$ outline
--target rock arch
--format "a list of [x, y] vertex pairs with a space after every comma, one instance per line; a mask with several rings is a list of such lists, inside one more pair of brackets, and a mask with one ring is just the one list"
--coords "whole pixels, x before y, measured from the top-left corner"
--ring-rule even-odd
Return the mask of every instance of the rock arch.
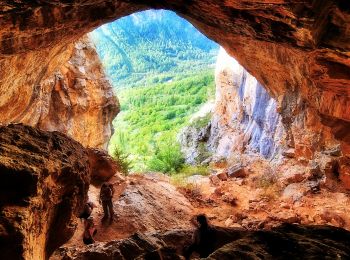
[[[0, 9], [0, 31], [1, 97], [6, 99], [6, 95], [17, 88], [25, 89], [30, 93], [35, 87], [35, 80], [44, 72], [48, 72], [57, 66], [55, 59], [66, 45], [99, 25], [137, 11], [153, 8], [171, 9], [188, 20], [206, 35], [220, 44], [266, 87], [270, 94], [279, 101], [281, 113], [287, 123], [293, 122], [295, 116], [307, 107], [313, 115], [311, 127], [316, 126], [321, 119], [324, 125], [330, 126], [337, 138], [349, 144], [350, 110], [350, 61], [349, 57], [350, 39], [350, 12], [346, 0], [320, 1], [287, 1], [283, 0], [225, 1], [204, 0], [178, 1], [165, 0], [161, 1], [100, 1], [96, 0], [84, 1], [69, 1], [57, 0], [53, 1], [20, 2], [6, 1]], [[15, 76], [7, 69], [12, 66], [17, 66], [16, 76], [27, 76], [24, 80], [17, 80], [15, 87], [11, 79]], [[28, 70], [32, 66], [36, 66], [36, 71], [29, 71], [37, 77], [28, 77]], [[14, 115], [21, 111], [12, 111]], [[28, 62], [23, 62], [24, 57]], [[60, 57], [61, 63], [64, 58]]]

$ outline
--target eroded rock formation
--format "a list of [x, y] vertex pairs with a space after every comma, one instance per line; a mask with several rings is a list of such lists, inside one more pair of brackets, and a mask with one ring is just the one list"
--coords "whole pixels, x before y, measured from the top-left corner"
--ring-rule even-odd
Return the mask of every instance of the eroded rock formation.
[[243, 159], [241, 155], [259, 155], [263, 158], [273, 160], [275, 170], [283, 170], [278, 175], [287, 171], [282, 169], [287, 162], [282, 157], [297, 159], [293, 164], [303, 168], [308, 166], [312, 169], [318, 164], [320, 177], [326, 178], [326, 186], [336, 188], [337, 182], [342, 181], [344, 187], [349, 188], [349, 159], [343, 151], [342, 155], [339, 141], [334, 138], [329, 128], [322, 125], [315, 117], [315, 111], [306, 106], [299, 107], [298, 114], [291, 120], [289, 104], [299, 104], [300, 100], [297, 96], [289, 96], [289, 102], [285, 101], [280, 105], [268, 94], [262, 85], [239, 64], [222, 49], [218, 57], [216, 68], [216, 98], [215, 105], [207, 115], [196, 119], [180, 133], [179, 139], [188, 163], [218, 162], [223, 159], [227, 161], [229, 165], [242, 163]]
[[[291, 115], [286, 120], [294, 121], [301, 107], [305, 106], [313, 109], [313, 119], [331, 127], [333, 133], [338, 138], [349, 144], [349, 123], [350, 119], [349, 102], [349, 49], [350, 45], [349, 28], [349, 10], [347, 0], [325, 2], [315, 1], [227, 1], [219, 2], [212, 0], [176, 1], [154, 1], [150, 0], [130, 1], [92, 1], [87, 2], [73, 1], [69, 3], [65, 1], [56, 1], [49, 4], [43, 1], [32, 3], [25, 1], [5, 1], [1, 8], [0, 52], [2, 56], [2, 67], [6, 64], [13, 66], [22, 62], [23, 55], [31, 55], [32, 59], [24, 61], [33, 67], [36, 59], [45, 60], [67, 44], [80, 37], [88, 31], [101, 24], [133, 12], [150, 8], [161, 8], [174, 10], [189, 20], [208, 36], [218, 42], [246, 68], [268, 91], [281, 104], [288, 104], [280, 107]], [[47, 62], [39, 62], [34, 72], [36, 80], [47, 64]], [[0, 87], [11, 93], [12, 80]], [[30, 84], [26, 89], [29, 94], [37, 84]], [[10, 71], [3, 71], [5, 79]], [[34, 50], [38, 52], [26, 53]]]
[[90, 180], [90, 170], [86, 151], [78, 142], [58, 132], [44, 132], [31, 127], [19, 124], [0, 127], [0, 223], [0, 259], [12, 259], [43, 260], [48, 258], [56, 248], [66, 242], [74, 234], [76, 223], [76, 217], [80, 212], [87, 198], [87, 193]]
[[[347, 259], [350, 255], [349, 245], [350, 233], [342, 229], [332, 227], [284, 225], [270, 231], [249, 231], [241, 229], [217, 229], [215, 242], [217, 250], [206, 259], [282, 259], [287, 256], [293, 259], [303, 258], [307, 257], [316, 259], [329, 258]], [[128, 239], [112, 241], [108, 243], [99, 243], [87, 248], [64, 248], [57, 254], [55, 259], [98, 259], [180, 259], [184, 245], [188, 245], [192, 231], [182, 230], [176, 230], [171, 232], [147, 234], [147, 235], [136, 234]], [[327, 249], [325, 253], [325, 246]]]
[[48, 131], [59, 131], [68, 135], [86, 146], [97, 147], [106, 149], [112, 130], [111, 122], [119, 111], [118, 101], [113, 93], [112, 88], [103, 71], [102, 66], [92, 43], [85, 37], [80, 40], [61, 48], [56, 48], [38, 53], [28, 53], [0, 61], [1, 73], [0, 85], [9, 87], [0, 93], [0, 122], [4, 124], [21, 122]]
[[209, 141], [208, 139], [209, 146], [216, 156], [225, 158], [229, 158], [232, 153], [237, 152], [244, 153], [255, 152], [260, 154], [265, 158], [271, 158], [275, 156], [281, 148], [281, 140], [285, 131], [281, 122], [281, 118], [277, 111], [277, 105], [274, 99], [272, 99], [261, 84], [221, 48], [218, 58], [216, 69], [216, 100], [211, 123], [211, 131]]

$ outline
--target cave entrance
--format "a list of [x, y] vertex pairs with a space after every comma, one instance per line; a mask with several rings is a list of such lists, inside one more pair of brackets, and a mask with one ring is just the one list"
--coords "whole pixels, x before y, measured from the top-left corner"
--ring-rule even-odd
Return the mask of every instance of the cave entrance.
[[[185, 167], [185, 157], [179, 139], [179, 133], [185, 128], [197, 124], [208, 125], [210, 120], [210, 109], [213, 105], [215, 88], [214, 79], [214, 69], [219, 46], [210, 40], [202, 34], [186, 20], [178, 16], [174, 12], [163, 10], [149, 10], [136, 13], [100, 27], [89, 34], [95, 44], [102, 63], [120, 101], [121, 111], [114, 121], [114, 133], [110, 141], [109, 150], [110, 154], [125, 162], [124, 166], [130, 162], [132, 166], [131, 171], [136, 172], [157, 171], [165, 173], [176, 173]], [[197, 119], [193, 120], [194, 113]]]

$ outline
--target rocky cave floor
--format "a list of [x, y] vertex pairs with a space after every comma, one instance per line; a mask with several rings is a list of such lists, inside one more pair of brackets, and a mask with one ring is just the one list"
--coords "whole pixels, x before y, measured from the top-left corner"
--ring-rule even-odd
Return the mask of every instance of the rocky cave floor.
[[[246, 247], [245, 253], [253, 250], [255, 254], [261, 253], [261, 257], [272, 257], [272, 248], [248, 249], [250, 243], [259, 244], [258, 239], [252, 232], [267, 232], [261, 239], [265, 240], [271, 230], [287, 228], [282, 232], [283, 236], [288, 233], [292, 234], [287, 238], [286, 246], [291, 245], [290, 239], [301, 232], [308, 235], [296, 238], [303, 249], [292, 252], [292, 257], [300, 256], [310, 249], [311, 255], [318, 251], [320, 258], [325, 257], [322, 252], [311, 248], [325, 241], [330, 242], [333, 238], [346, 240], [336, 250], [331, 247], [337, 244], [333, 241], [326, 251], [333, 252], [340, 260], [349, 257], [350, 241], [348, 233], [340, 233], [350, 229], [350, 216], [346, 207], [350, 204], [350, 195], [336, 186], [338, 181], [328, 178], [317, 179], [317, 167], [303, 165], [303, 163], [292, 158], [284, 159], [273, 169], [272, 163], [255, 156], [246, 156], [241, 163], [248, 165], [239, 173], [240, 177], [229, 177], [227, 165], [216, 164], [212, 176], [191, 176], [182, 183], [175, 183], [166, 175], [154, 173], [142, 174], [133, 174], [126, 177], [115, 176], [109, 181], [114, 183], [116, 191], [114, 200], [115, 218], [111, 224], [101, 222], [103, 211], [98, 201], [99, 187], [90, 185], [89, 198], [96, 206], [93, 214], [98, 230], [94, 245], [84, 246], [81, 239], [83, 230], [81, 221], [77, 230], [71, 240], [57, 251], [50, 259], [135, 259], [144, 253], [156, 251], [162, 255], [163, 259], [177, 259], [182, 246], [190, 241], [195, 214], [205, 213], [213, 225], [221, 227], [226, 235], [224, 240], [230, 237], [226, 242], [246, 237], [239, 246]], [[313, 236], [314, 232], [321, 236], [314, 245], [301, 241], [309, 235]], [[323, 225], [322, 230], [330, 226], [344, 228], [325, 231], [313, 230], [313, 225]], [[297, 227], [279, 226], [283, 223], [301, 225]], [[170, 246], [176, 247], [176, 252], [166, 249]], [[329, 231], [332, 237], [322, 238]], [[218, 258], [212, 259], [225, 259], [225, 253]], [[277, 179], [275, 175], [276, 171], [281, 171]], [[164, 252], [157, 251], [159, 244]], [[341, 249], [344, 244], [348, 244], [347, 249]], [[334, 232], [340, 232], [337, 236]]]

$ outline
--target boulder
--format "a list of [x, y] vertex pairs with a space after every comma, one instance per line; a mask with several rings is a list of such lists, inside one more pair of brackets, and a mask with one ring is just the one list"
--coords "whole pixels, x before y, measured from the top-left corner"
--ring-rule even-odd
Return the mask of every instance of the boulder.
[[247, 174], [244, 168], [241, 164], [236, 165], [232, 166], [228, 169], [228, 171], [227, 172], [229, 177], [244, 178], [248, 175]]
[[299, 201], [310, 189], [309, 188], [306, 184], [302, 183], [291, 183], [293, 184], [289, 184], [283, 191], [282, 194], [282, 198], [288, 201], [295, 202]]
[[119, 165], [118, 164], [105, 150], [93, 148], [88, 148], [88, 156], [91, 168], [91, 175], [92, 181], [97, 182], [102, 182], [107, 181], [117, 173], [119, 169]]
[[228, 179], [228, 175], [227, 171], [223, 171], [221, 172], [216, 175], [219, 179], [223, 181], [227, 181]]
[[69, 240], [75, 231], [77, 216], [81, 211], [87, 199], [87, 195], [90, 179], [90, 170], [87, 152], [82, 145], [61, 133], [55, 132], [44, 132], [28, 126], [17, 124], [17, 125], [0, 126], [0, 242], [0, 259], [15, 259], [44, 260], [48, 259], [55, 249]]
[[295, 156], [295, 150], [294, 148], [290, 148], [288, 149], [282, 153], [283, 156], [289, 158], [294, 158]]
[[219, 184], [220, 182], [220, 180], [217, 175], [210, 175], [209, 177], [211, 184], [213, 184], [215, 186]]

